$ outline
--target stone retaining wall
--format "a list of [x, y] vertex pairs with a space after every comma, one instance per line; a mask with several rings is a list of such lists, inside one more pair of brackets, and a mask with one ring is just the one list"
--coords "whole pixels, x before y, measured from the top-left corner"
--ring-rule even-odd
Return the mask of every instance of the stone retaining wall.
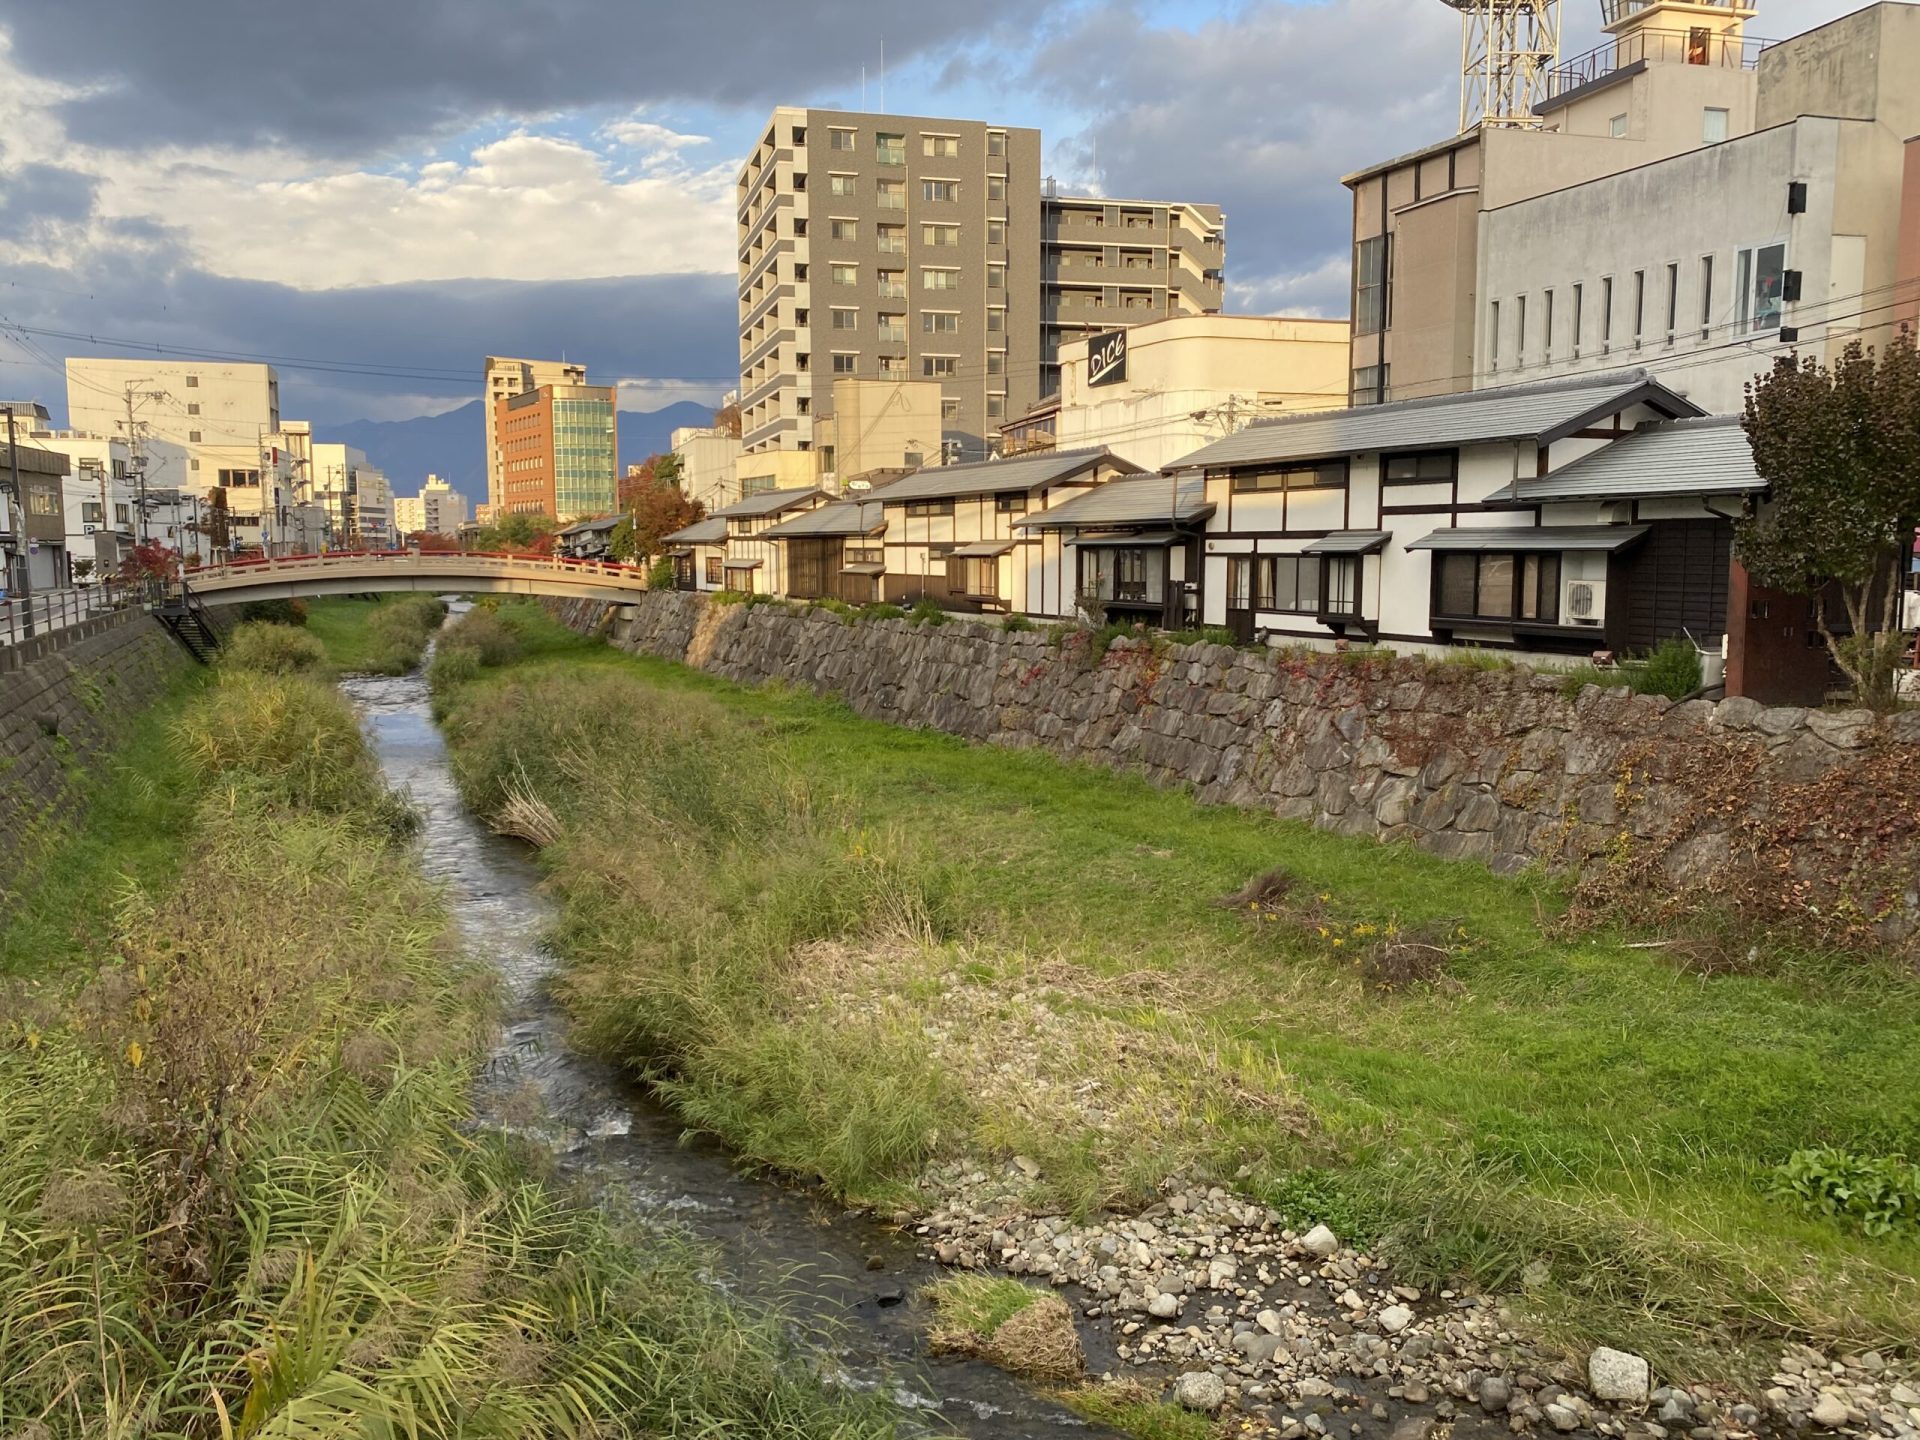
[[780, 605], [714, 605], [703, 595], [663, 591], [631, 606], [554, 601], [555, 612], [577, 629], [604, 629], [617, 645], [751, 684], [777, 679], [841, 697], [861, 716], [1138, 771], [1160, 783], [1191, 786], [1203, 801], [1263, 809], [1338, 832], [1403, 842], [1510, 871], [1537, 863], [1581, 872], [1596, 904], [1710, 893], [1759, 918], [1791, 923], [1823, 940], [1887, 940], [1913, 950], [1920, 915], [1920, 711], [1879, 720], [1868, 712], [1765, 708], [1748, 699], [1676, 702], [1591, 686], [1569, 699], [1561, 676], [1436, 662], [1122, 639], [1096, 658], [1087, 632], [1007, 631], [996, 622], [960, 619], [932, 627]]
[[134, 719], [195, 663], [157, 621], [137, 610], [97, 616], [15, 648], [0, 649], [0, 912], [4, 912], [7, 892], [29, 865], [54, 826], [71, 821], [78, 782], [124, 738]]

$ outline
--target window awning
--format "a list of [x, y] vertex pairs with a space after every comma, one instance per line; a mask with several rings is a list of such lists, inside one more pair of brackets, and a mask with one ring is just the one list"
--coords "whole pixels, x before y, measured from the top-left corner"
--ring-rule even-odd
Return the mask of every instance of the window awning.
[[1164, 530], [1127, 535], [1079, 536], [1069, 542], [1082, 548], [1097, 547], [1136, 547], [1169, 545], [1181, 538], [1173, 532]]
[[964, 558], [986, 558], [995, 557], [1005, 553], [1013, 548], [1017, 542], [1009, 540], [988, 540], [973, 542], [960, 546], [948, 552], [950, 556]]
[[842, 573], [854, 575], [873, 576], [879, 576], [885, 574], [885, 565], [880, 562], [854, 562], [842, 566]]
[[723, 561], [723, 569], [730, 570], [750, 570], [760, 568], [763, 562], [759, 559], [747, 560], [738, 560], [728, 559]]
[[1600, 526], [1461, 528], [1437, 530], [1407, 545], [1408, 551], [1423, 550], [1443, 552], [1616, 551], [1636, 542], [1648, 534], [1649, 525], [1629, 526]]
[[668, 552], [672, 558], [690, 558], [694, 553], [691, 547], [682, 546], [673, 549]]
[[1305, 546], [1301, 553], [1307, 555], [1363, 555], [1377, 552], [1384, 548], [1390, 538], [1389, 531], [1335, 531]]

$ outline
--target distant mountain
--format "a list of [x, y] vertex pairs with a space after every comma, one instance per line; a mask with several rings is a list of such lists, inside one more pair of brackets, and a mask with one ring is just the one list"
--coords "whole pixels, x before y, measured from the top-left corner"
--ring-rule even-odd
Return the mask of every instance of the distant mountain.
[[[399, 495], [415, 494], [428, 473], [438, 474], [475, 505], [486, 499], [485, 451], [482, 400], [476, 399], [449, 412], [399, 421], [355, 421], [318, 428], [317, 440], [342, 442], [362, 450], [387, 476]], [[653, 412], [620, 412], [618, 427], [620, 469], [667, 449], [674, 428], [710, 424], [712, 408], [692, 402], [678, 402]]]

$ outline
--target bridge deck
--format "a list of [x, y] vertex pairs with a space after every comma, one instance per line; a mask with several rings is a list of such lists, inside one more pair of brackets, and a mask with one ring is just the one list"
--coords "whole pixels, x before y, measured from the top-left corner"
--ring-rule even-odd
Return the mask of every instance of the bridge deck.
[[356, 552], [243, 561], [189, 569], [185, 577], [194, 594], [210, 606], [325, 595], [401, 591], [523, 594], [628, 601], [647, 589], [647, 573], [638, 567], [605, 562], [495, 553], [391, 552]]

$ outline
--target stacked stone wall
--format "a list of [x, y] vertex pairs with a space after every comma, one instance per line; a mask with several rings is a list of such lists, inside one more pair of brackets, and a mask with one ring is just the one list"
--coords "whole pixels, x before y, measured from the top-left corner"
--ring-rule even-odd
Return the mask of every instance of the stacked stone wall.
[[783, 605], [715, 605], [702, 595], [663, 591], [631, 606], [555, 601], [556, 613], [580, 630], [601, 629], [615, 644], [749, 684], [778, 680], [840, 697], [860, 716], [1142, 772], [1157, 783], [1190, 786], [1202, 801], [1263, 809], [1337, 832], [1401, 842], [1510, 871], [1537, 864], [1614, 882], [1616, 895], [1649, 888], [1675, 896], [1704, 892], [1835, 939], [1873, 938], [1910, 948], [1920, 931], [1920, 711], [1879, 718], [1866, 711], [1765, 707], [1746, 699], [1679, 701], [1592, 686], [1568, 696], [1564, 676], [1409, 659], [1334, 655], [1124, 638], [1096, 657], [1086, 631], [1007, 630], [997, 623], [955, 618], [944, 625], [861, 619]]

